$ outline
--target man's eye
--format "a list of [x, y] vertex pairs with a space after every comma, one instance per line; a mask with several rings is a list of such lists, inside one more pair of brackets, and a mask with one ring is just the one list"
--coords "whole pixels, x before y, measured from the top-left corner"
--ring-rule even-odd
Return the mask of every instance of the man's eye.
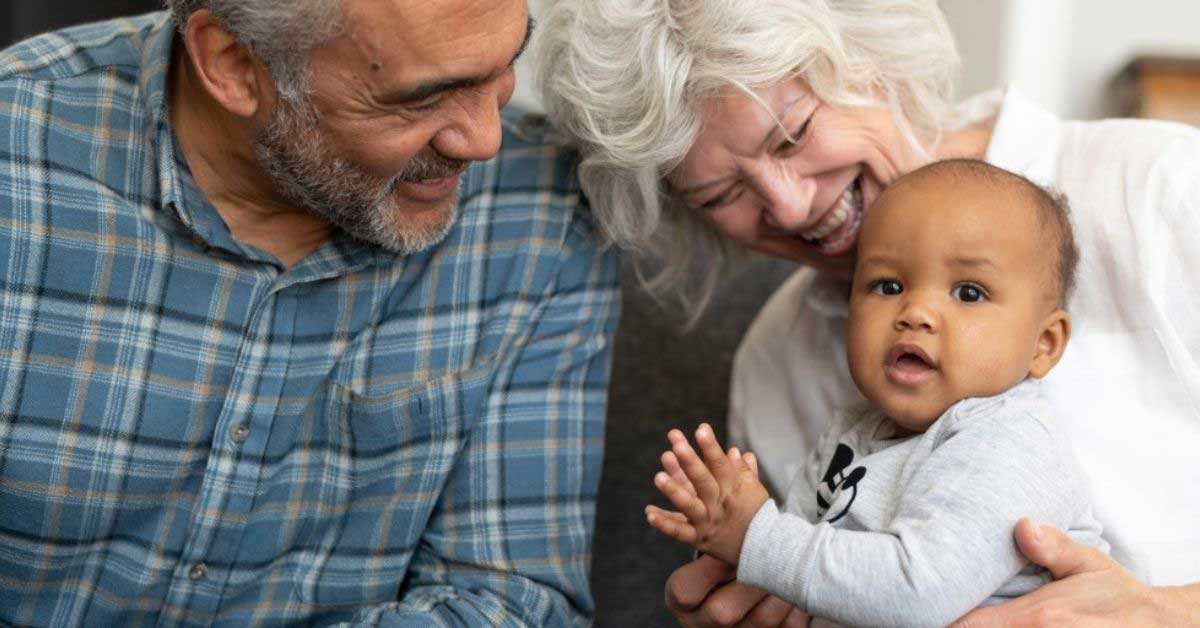
[[978, 286], [970, 284], [962, 284], [955, 287], [952, 291], [952, 296], [957, 300], [966, 303], [976, 303], [986, 300], [987, 296], [983, 289]]
[[441, 101], [441, 95], [435, 95], [408, 105], [409, 109], [417, 111], [428, 111], [437, 107]]
[[901, 283], [895, 280], [886, 279], [874, 282], [871, 286], [872, 292], [883, 296], [895, 296], [903, 293], [903, 287]]

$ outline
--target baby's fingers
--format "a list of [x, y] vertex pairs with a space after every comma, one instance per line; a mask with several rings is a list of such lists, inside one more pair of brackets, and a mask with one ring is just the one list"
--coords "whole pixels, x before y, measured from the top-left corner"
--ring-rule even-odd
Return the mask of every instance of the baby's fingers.
[[668, 436], [672, 446], [672, 451], [685, 475], [693, 486], [695, 495], [707, 503], [713, 503], [718, 499], [720, 491], [716, 481], [706, 465], [700, 458], [679, 430], [672, 430]]
[[687, 489], [672, 479], [664, 472], [658, 472], [654, 478], [655, 485], [674, 507], [692, 521], [699, 521], [707, 518], [707, 512], [703, 502]]
[[664, 471], [668, 473], [672, 479], [684, 486], [694, 495], [695, 489], [691, 482], [687, 477], [680, 465], [678, 460], [674, 453], [670, 451], [665, 451], [661, 457], [661, 463]]
[[752, 452], [748, 452], [743, 455], [743, 457], [756, 478], [760, 477], [757, 457]]
[[696, 430], [695, 437], [698, 448], [708, 469], [719, 485], [728, 486], [735, 474], [727, 454], [720, 446], [710, 425], [704, 423]]
[[697, 533], [695, 529], [681, 513], [667, 511], [652, 505], [646, 507], [647, 522], [663, 535], [686, 544], [694, 544], [697, 538]]

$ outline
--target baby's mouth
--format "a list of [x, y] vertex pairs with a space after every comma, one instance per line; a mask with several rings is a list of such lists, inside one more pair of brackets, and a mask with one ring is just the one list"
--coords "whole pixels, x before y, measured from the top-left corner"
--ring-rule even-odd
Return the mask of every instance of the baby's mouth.
[[893, 347], [889, 353], [885, 362], [885, 370], [888, 377], [898, 384], [911, 385], [919, 383], [938, 370], [938, 364], [931, 356], [918, 345], [906, 343], [901, 343]]
[[853, 247], [862, 218], [863, 210], [862, 176], [861, 174], [848, 185], [834, 207], [825, 214], [817, 224], [799, 234], [800, 239], [816, 248], [822, 254], [831, 256], [843, 254]]

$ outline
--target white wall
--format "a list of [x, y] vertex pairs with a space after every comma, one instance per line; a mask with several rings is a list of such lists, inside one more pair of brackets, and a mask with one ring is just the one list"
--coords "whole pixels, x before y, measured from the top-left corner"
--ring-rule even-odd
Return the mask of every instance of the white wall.
[[1200, 0], [1087, 0], [1073, 2], [1067, 25], [1073, 42], [1066, 59], [1064, 76], [1068, 77], [1063, 98], [1065, 109], [1073, 117], [1098, 117], [1109, 113], [1103, 105], [1104, 90], [1111, 78], [1134, 56], [1141, 53], [1155, 53], [1200, 56]]
[[1059, 115], [1070, 118], [1094, 118], [1113, 114], [1108, 89], [1110, 80], [1137, 54], [1170, 54], [1200, 56], [1200, 0], [939, 0], [959, 41], [964, 60], [964, 75], [960, 83], [960, 94], [965, 96], [994, 85], [1011, 84]]
[[[518, 61], [515, 67], [517, 78], [517, 86], [513, 97], [512, 104], [529, 110], [538, 111], [543, 110], [533, 85], [533, 71], [532, 54], [526, 53]], [[536, 20], [540, 12], [553, 0], [528, 0], [530, 15]]]

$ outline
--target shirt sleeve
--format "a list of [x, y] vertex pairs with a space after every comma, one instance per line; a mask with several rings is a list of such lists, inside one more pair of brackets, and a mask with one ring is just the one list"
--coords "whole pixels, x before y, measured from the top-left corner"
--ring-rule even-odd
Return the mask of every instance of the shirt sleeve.
[[[1191, 324], [1193, 313], [1200, 310], [1200, 291], [1189, 289], [1200, 270], [1200, 248], [1196, 241], [1196, 234], [1200, 232], [1200, 133], [1187, 133], [1187, 141], [1182, 139], [1162, 148], [1164, 160], [1174, 167], [1159, 169], [1160, 178], [1166, 179], [1157, 196], [1151, 196], [1147, 204], [1159, 207], [1163, 218], [1157, 222], [1156, 236], [1157, 246], [1146, 247], [1155, 258], [1148, 266], [1162, 271], [1146, 273], [1151, 277], [1138, 277], [1144, 281], [1154, 281], [1152, 294], [1159, 296], [1160, 302], [1156, 304], [1155, 313], [1162, 318], [1159, 327], [1167, 337], [1162, 344], [1171, 355], [1173, 366], [1197, 389], [1200, 382], [1200, 325]], [[1193, 405], [1200, 408], [1200, 399], [1192, 398]]]
[[354, 625], [389, 626], [584, 626], [590, 623], [594, 607], [588, 584], [596, 496], [600, 474], [612, 341], [620, 314], [619, 269], [615, 252], [599, 248], [582, 218], [578, 218], [564, 244], [560, 269], [542, 295], [531, 295], [527, 329], [514, 346], [496, 378], [423, 535], [397, 602], [361, 610], [354, 618]]
[[902, 491], [894, 518], [878, 532], [835, 529], [826, 523], [811, 524], [800, 517], [779, 512], [773, 502], [766, 503], [750, 524], [737, 573], [739, 581], [772, 592], [814, 615], [853, 625], [944, 626], [987, 599], [1026, 566], [1012, 539], [1012, 528], [1022, 515], [1067, 529], [1088, 508], [1081, 478], [1045, 425], [1026, 412], [1005, 413], [980, 420], [953, 435], [932, 451]]

